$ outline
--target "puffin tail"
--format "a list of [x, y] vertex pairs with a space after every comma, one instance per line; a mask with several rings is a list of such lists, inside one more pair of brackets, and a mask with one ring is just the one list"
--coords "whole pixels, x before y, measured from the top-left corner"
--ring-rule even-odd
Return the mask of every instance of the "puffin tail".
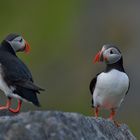
[[38, 99], [37, 95], [37, 91], [25, 88], [19, 86], [15, 88], [17, 89], [13, 92], [18, 95], [27, 101], [31, 102], [36, 106], [40, 107], [41, 106]]

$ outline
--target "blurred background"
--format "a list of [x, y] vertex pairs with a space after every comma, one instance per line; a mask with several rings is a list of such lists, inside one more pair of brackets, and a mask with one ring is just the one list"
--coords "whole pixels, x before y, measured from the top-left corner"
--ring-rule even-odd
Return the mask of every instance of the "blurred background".
[[[98, 72], [103, 70], [105, 66], [104, 64], [98, 64], [94, 65], [92, 62], [94, 56], [101, 48], [104, 43], [112, 43], [118, 45], [124, 57], [124, 65], [131, 81], [131, 85], [130, 90], [124, 102], [118, 112], [116, 119], [128, 125], [136, 137], [140, 139], [139, 127], [140, 129], [140, 120], [139, 122], [140, 112], [139, 108], [140, 104], [140, 95], [139, 91], [140, 85], [140, 60], [139, 56], [140, 48], [140, 1], [136, 0], [116, 0], [118, 1], [110, 0], [58, 0], [46, 0], [36, 1], [32, 0], [28, 1], [11, 0], [1, 0], [0, 17], [0, 36], [1, 42], [8, 33], [15, 32], [21, 34], [29, 43], [31, 47], [31, 53], [27, 55], [19, 52], [19, 56], [31, 70], [36, 83], [47, 90], [38, 96], [42, 106], [43, 107], [39, 108], [25, 102], [21, 111], [36, 110], [57, 110], [69, 112], [78, 112], [83, 114], [92, 116], [93, 115], [91, 107], [91, 96], [89, 90], [89, 84], [91, 80]], [[0, 104], [5, 104], [5, 97], [1, 91], [1, 97]], [[109, 111], [102, 111], [101, 114], [105, 117], [109, 116]], [[16, 101], [13, 102], [16, 106]]]

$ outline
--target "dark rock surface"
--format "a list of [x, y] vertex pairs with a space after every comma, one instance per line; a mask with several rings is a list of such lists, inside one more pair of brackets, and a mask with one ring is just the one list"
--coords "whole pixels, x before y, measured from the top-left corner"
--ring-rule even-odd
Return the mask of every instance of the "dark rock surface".
[[8, 116], [3, 116], [3, 113], [0, 119], [0, 140], [136, 140], [136, 139], [125, 124], [122, 124], [118, 129], [114, 124], [114, 123], [108, 120], [100, 118], [98, 119], [93, 118], [95, 117], [87, 117], [77, 113], [68, 113], [53, 111], [34, 111], [32, 112], [27, 112], [18, 114], [20, 115]]

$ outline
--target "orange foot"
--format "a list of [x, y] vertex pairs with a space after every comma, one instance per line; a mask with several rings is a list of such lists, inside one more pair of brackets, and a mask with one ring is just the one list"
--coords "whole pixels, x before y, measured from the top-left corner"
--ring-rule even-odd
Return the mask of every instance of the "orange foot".
[[0, 110], [5, 110], [9, 108], [11, 104], [11, 98], [10, 98], [6, 101], [6, 105], [4, 106], [0, 106]]
[[8, 108], [10, 112], [11, 111], [13, 113], [19, 113], [21, 108], [22, 102], [19, 98], [18, 103], [18, 105], [16, 109], [10, 108]]
[[120, 127], [121, 124], [114, 120], [113, 119], [114, 124], [118, 127]]
[[8, 109], [10, 112], [14, 113], [18, 113], [20, 110], [22, 102], [19, 98], [18, 101], [18, 105], [16, 109], [10, 108], [11, 104], [11, 99], [13, 98], [8, 98], [8, 99], [5, 106], [0, 106], [0, 110], [4, 110]]
[[[94, 115], [97, 119], [98, 118], [99, 112], [99, 106], [93, 108]], [[95, 112], [94, 110], [95, 108]]]
[[120, 123], [119, 123], [113, 119], [116, 114], [116, 113], [115, 109], [111, 109], [111, 113], [109, 119], [114, 122], [114, 124], [118, 127], [120, 127]]

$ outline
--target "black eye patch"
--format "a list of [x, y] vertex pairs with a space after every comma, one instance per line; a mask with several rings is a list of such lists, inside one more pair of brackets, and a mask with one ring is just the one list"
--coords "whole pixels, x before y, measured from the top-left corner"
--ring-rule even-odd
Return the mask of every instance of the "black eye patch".
[[22, 38], [18, 41], [21, 42], [22, 42]]
[[110, 54], [114, 54], [115, 53], [111, 50], [110, 49]]

